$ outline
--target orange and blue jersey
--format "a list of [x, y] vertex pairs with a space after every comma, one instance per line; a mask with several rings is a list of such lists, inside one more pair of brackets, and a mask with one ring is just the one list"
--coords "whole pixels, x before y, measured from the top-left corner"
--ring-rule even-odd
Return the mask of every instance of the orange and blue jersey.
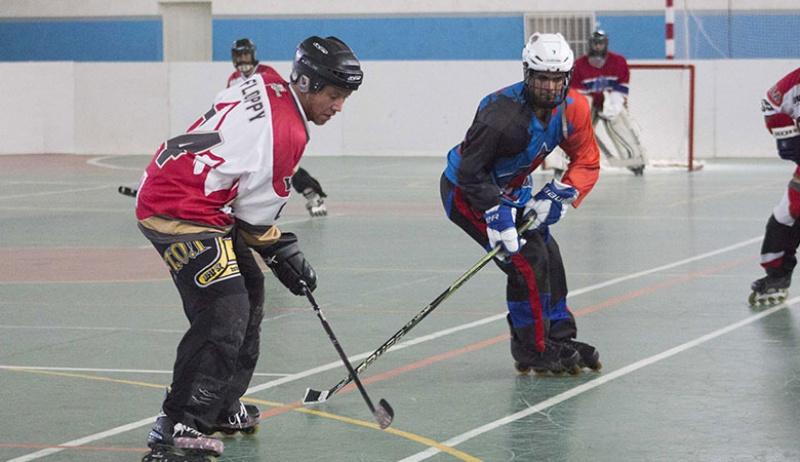
[[460, 190], [459, 194], [475, 211], [482, 212], [498, 204], [502, 197], [522, 187], [526, 179], [557, 146], [562, 148], [571, 161], [561, 181], [576, 188], [580, 194], [573, 206], [577, 207], [597, 181], [599, 174], [599, 150], [594, 137], [590, 111], [586, 98], [573, 89], [569, 91], [563, 103], [553, 108], [548, 121], [544, 122], [537, 117], [528, 99], [525, 83], [520, 82], [485, 96], [480, 103], [473, 121], [463, 141], [449, 151], [445, 177]]

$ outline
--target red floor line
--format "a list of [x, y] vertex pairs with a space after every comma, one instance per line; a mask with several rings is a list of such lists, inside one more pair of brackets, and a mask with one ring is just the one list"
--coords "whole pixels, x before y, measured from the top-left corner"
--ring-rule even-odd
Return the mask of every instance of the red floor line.
[[[700, 277], [721, 272], [753, 260], [753, 256], [730, 261], [714, 267], [680, 276], [617, 296], [596, 304], [574, 311], [576, 317], [584, 316], [635, 298], [650, 294], [658, 290], [670, 287]], [[414, 370], [429, 366], [433, 364], [493, 345], [508, 339], [509, 334], [503, 334], [461, 348], [436, 355], [372, 376], [362, 379], [362, 383], [367, 384], [383, 381]], [[280, 415], [302, 406], [302, 402], [298, 401], [262, 412], [261, 416], [262, 420]], [[338, 394], [352, 392], [356, 387], [352, 383], [340, 390]]]

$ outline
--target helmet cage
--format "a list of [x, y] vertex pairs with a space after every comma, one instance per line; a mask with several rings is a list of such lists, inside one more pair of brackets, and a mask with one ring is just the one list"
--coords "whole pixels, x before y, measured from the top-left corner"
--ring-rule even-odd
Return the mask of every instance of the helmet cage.
[[[234, 41], [231, 50], [231, 57], [234, 67], [244, 75], [249, 76], [258, 64], [256, 56], [256, 45], [249, 39], [245, 38]], [[247, 61], [243, 59], [246, 54], [250, 54], [250, 60]]]
[[598, 30], [593, 32], [588, 41], [589, 48], [588, 55], [590, 57], [606, 58], [608, 53], [608, 45], [609, 41], [608, 36], [603, 30]]
[[[529, 68], [524, 63], [525, 84], [529, 95], [536, 106], [549, 108], [556, 107], [564, 101], [568, 92], [573, 71], [563, 72], [537, 71]], [[541, 84], [537, 77], [543, 74], [561, 74], [563, 80], [561, 90], [551, 98], [544, 94], [547, 90], [541, 87]]]

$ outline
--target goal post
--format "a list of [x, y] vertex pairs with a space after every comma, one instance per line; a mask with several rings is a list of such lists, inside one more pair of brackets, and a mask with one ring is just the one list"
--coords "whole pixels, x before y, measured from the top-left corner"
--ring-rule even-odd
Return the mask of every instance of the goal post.
[[655, 166], [685, 166], [689, 172], [703, 167], [694, 159], [695, 65], [686, 63], [630, 63], [629, 110], [633, 119], [639, 127], [643, 144], [647, 154], [649, 164]]

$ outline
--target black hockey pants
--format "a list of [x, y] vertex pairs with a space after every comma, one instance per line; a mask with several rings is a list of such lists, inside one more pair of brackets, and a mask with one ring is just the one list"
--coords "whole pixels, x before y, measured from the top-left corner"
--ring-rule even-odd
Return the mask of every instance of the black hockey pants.
[[264, 278], [251, 252], [233, 231], [229, 236], [162, 244], [153, 242], [154, 246], [167, 264], [174, 282], [182, 299], [184, 312], [191, 325], [178, 345], [171, 388], [161, 408], [173, 420], [207, 431], [229, 414], [239, 410], [239, 399], [249, 385], [259, 354], [260, 326], [263, 315], [264, 289]]

